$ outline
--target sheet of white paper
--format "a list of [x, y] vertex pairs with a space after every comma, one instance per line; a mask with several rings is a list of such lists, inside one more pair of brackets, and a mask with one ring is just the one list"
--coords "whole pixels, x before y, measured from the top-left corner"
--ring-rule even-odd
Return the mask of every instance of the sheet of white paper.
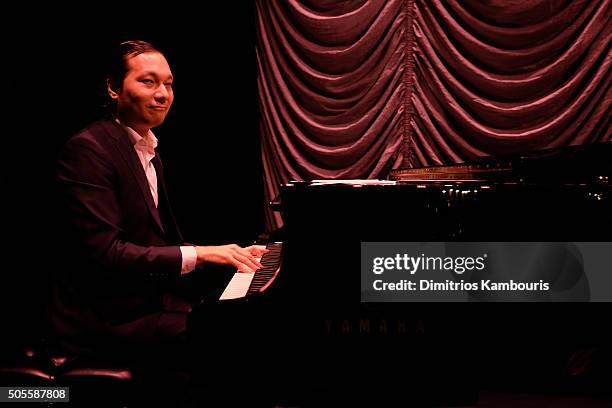
[[391, 180], [367, 179], [318, 179], [316, 180], [311, 180], [311, 185], [349, 185], [353, 186], [376, 185], [394, 185], [398, 182]]

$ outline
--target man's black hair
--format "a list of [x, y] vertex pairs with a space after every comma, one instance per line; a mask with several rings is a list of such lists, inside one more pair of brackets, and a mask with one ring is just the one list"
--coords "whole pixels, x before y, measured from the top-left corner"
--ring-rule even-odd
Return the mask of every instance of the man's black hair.
[[107, 82], [112, 85], [113, 89], [119, 89], [121, 86], [128, 70], [127, 63], [129, 59], [138, 55], [149, 52], [156, 52], [163, 55], [163, 53], [150, 43], [145, 41], [135, 40], [121, 42], [111, 54], [107, 69]]

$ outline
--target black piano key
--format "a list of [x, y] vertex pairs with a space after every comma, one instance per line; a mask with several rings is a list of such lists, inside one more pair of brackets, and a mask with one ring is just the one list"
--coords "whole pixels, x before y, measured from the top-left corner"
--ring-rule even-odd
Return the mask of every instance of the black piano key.
[[255, 271], [255, 274], [248, 289], [247, 294], [252, 294], [259, 291], [263, 287], [267, 285], [275, 276], [280, 264], [282, 260], [282, 243], [270, 243], [266, 245], [267, 252], [260, 258], [260, 263], [264, 266]]

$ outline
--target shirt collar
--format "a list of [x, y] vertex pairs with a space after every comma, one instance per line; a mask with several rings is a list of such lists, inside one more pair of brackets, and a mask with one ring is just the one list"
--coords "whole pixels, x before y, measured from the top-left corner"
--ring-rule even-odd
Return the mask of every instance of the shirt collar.
[[144, 152], [149, 154], [153, 156], [155, 155], [155, 149], [158, 144], [158, 140], [150, 129], [145, 137], [140, 136], [135, 130], [121, 122], [118, 118], [114, 118], [116, 122], [125, 128], [132, 143], [136, 149]]

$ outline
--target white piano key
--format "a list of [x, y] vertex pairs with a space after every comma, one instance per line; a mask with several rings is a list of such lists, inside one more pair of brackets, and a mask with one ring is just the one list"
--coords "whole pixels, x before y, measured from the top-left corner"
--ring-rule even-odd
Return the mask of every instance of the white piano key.
[[238, 272], [240, 273], [235, 273], [219, 299], [224, 300], [240, 298], [246, 296], [247, 292], [255, 274], [247, 272]]

